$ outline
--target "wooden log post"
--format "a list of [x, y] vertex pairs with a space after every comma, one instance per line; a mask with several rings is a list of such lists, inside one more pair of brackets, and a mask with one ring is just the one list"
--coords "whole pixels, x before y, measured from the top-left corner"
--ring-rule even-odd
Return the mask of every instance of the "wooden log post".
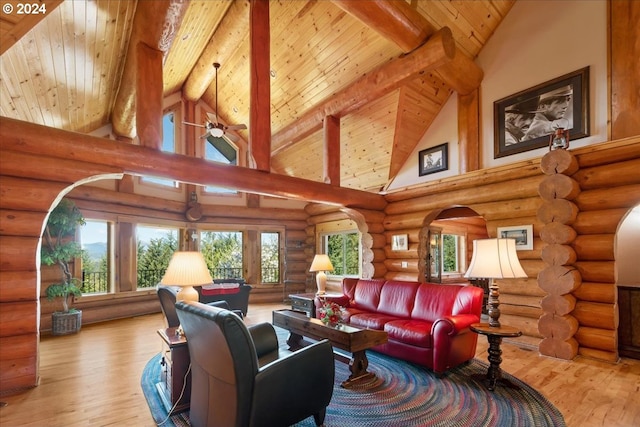
[[543, 338], [539, 346], [540, 354], [570, 360], [578, 354], [579, 343], [574, 336], [578, 332], [579, 322], [571, 313], [575, 309], [576, 299], [571, 293], [581, 285], [582, 280], [579, 270], [573, 266], [577, 258], [574, 249], [569, 245], [576, 239], [576, 233], [571, 226], [576, 220], [579, 212], [578, 206], [572, 201], [580, 194], [580, 185], [571, 177], [578, 169], [578, 163], [571, 152], [561, 149], [548, 152], [541, 161], [541, 169], [546, 176], [539, 185], [538, 192], [543, 201], [537, 213], [538, 220], [544, 224], [540, 232], [540, 239], [548, 245], [543, 249], [542, 258], [546, 265], [538, 275], [538, 286], [547, 293], [541, 303], [543, 313], [539, 320], [538, 329]]

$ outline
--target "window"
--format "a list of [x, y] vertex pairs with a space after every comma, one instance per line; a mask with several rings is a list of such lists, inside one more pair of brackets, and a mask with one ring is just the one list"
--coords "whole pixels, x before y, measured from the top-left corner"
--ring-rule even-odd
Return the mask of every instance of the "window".
[[94, 220], [86, 220], [86, 224], [79, 228], [80, 232], [81, 246], [83, 250], [82, 255], [82, 279], [81, 290], [83, 295], [94, 294], [107, 293], [112, 291], [110, 270], [112, 266], [110, 248], [112, 224], [106, 221]]
[[334, 268], [334, 272], [328, 272], [328, 274], [338, 276], [358, 276], [360, 263], [359, 232], [348, 231], [345, 232], [322, 235], [324, 252], [328, 254]]
[[178, 248], [178, 228], [136, 225], [137, 247], [137, 289], [146, 289], [155, 287], [161, 280], [168, 266], [170, 260], [173, 254]]
[[208, 267], [214, 279], [243, 278], [243, 234], [239, 231], [201, 231], [201, 238], [200, 251], [202, 252]]
[[280, 275], [280, 254], [279, 247], [280, 235], [276, 232], [260, 232], [261, 258], [261, 273], [262, 283], [279, 283]]
[[[223, 137], [214, 137], [210, 135], [206, 139], [204, 143], [205, 145], [205, 159], [221, 163], [233, 165], [237, 165], [237, 161], [238, 149]], [[205, 186], [204, 191], [211, 193], [236, 194], [237, 191], [220, 187], [210, 186]]]
[[442, 271], [443, 275], [453, 275], [464, 274], [466, 267], [465, 257], [464, 255], [466, 251], [465, 240], [465, 236], [453, 234], [443, 234], [442, 237]]
[[[163, 116], [162, 125], [162, 133], [163, 137], [162, 142], [162, 151], [172, 153], [176, 153], [176, 138], [175, 115], [174, 111], [170, 111]], [[177, 188], [178, 184], [177, 182], [169, 179], [147, 176], [141, 177], [142, 181], [170, 187]]]

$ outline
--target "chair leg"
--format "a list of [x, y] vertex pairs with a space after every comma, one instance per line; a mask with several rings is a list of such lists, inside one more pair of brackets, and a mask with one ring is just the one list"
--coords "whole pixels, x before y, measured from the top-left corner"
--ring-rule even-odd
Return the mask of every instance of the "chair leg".
[[321, 427], [324, 426], [324, 422], [326, 414], [326, 408], [323, 408], [320, 412], [313, 415], [314, 416], [314, 420], [317, 426]]

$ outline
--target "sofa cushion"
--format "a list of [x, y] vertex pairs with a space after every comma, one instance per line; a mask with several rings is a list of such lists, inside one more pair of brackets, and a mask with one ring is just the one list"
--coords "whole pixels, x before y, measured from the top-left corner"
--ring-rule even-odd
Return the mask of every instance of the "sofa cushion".
[[419, 283], [417, 282], [393, 281], [387, 281], [382, 288], [380, 296], [380, 301], [378, 305], [377, 312], [385, 314], [395, 316], [402, 318], [409, 318], [412, 312]]
[[356, 327], [380, 330], [383, 330], [386, 323], [390, 321], [397, 320], [397, 317], [380, 314], [373, 312], [360, 312], [362, 313], [353, 314], [349, 319], [349, 324]]
[[412, 319], [430, 321], [432, 322], [439, 318], [451, 315], [453, 307], [457, 297], [460, 287], [439, 284], [421, 283], [417, 291], [416, 300], [411, 316]]
[[359, 309], [371, 311], [377, 311], [377, 309], [380, 299], [381, 290], [385, 282], [384, 280], [363, 280], [359, 280], [353, 297], [353, 301], [350, 305]]
[[431, 331], [433, 323], [426, 321], [406, 319], [388, 321], [384, 326], [384, 330], [388, 335], [388, 339], [423, 348], [432, 348], [432, 340]]

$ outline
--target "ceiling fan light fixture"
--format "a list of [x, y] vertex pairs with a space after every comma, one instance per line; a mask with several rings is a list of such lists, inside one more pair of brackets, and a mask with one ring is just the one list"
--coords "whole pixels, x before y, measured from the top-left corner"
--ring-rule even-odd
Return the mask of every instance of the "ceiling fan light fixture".
[[218, 138], [223, 136], [224, 134], [224, 130], [218, 127], [216, 127], [214, 126], [210, 131], [210, 135]]

